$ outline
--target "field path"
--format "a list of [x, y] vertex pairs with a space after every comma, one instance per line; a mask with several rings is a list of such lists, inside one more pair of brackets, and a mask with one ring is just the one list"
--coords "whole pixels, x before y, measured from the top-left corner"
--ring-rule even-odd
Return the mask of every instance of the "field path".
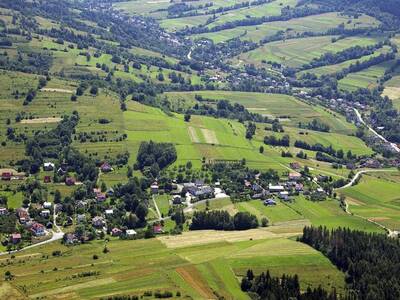
[[203, 299], [216, 299], [216, 298], [211, 289], [210, 289], [197, 270], [194, 265], [189, 265], [191, 266], [180, 267], [176, 269], [177, 273], [181, 276], [183, 280], [187, 282], [194, 290], [200, 294]]
[[153, 196], [152, 194], [152, 200], [154, 205], [160, 221], [161, 219], [162, 221], [162, 217], [156, 201], [155, 198], [154, 194]]
[[190, 126], [187, 128], [189, 133], [190, 138], [193, 143], [199, 143], [200, 141], [195, 128], [191, 126]]
[[374, 134], [380, 139], [384, 142], [390, 144], [390, 145], [395, 152], [400, 153], [400, 149], [397, 145], [397, 144], [389, 142], [387, 139], [378, 133], [363, 120], [361, 115], [359, 111], [358, 110], [354, 108], [356, 115], [360, 122], [364, 125]]
[[[348, 203], [345, 199], [344, 201], [345, 207], [344, 209], [347, 214], [360, 218], [374, 224], [388, 232], [388, 236], [390, 237], [394, 237], [398, 236], [399, 232], [398, 231], [394, 231], [388, 228], [375, 220], [364, 217], [350, 212]], [[376, 170], [375, 169], [371, 170], [362, 170], [356, 173], [349, 183], [339, 188], [334, 189], [335, 191], [347, 188], [353, 186], [361, 175], [366, 173], [381, 172], [397, 172], [397, 170], [389, 169], [391, 170], [380, 169]]]
[[39, 91], [46, 92], [54, 92], [65, 93], [72, 94], [75, 93], [71, 90], [64, 89], [54, 88], [43, 88]]

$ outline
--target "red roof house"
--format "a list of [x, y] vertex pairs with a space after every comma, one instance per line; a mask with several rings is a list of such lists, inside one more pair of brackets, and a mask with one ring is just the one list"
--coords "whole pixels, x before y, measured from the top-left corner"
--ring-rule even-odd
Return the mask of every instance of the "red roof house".
[[4, 180], [11, 180], [12, 174], [11, 172], [3, 172], [1, 176], [1, 179]]
[[39, 223], [35, 222], [31, 227], [30, 229], [33, 235], [38, 236], [44, 236], [45, 234], [45, 226]]
[[19, 233], [13, 233], [11, 236], [11, 242], [14, 244], [16, 244], [20, 242], [21, 240], [21, 234]]

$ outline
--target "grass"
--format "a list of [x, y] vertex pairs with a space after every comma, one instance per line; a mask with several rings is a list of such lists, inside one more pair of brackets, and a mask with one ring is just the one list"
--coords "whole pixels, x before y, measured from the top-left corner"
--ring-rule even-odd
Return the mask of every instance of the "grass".
[[[109, 254], [103, 254], [104, 241], [96, 241], [71, 248], [55, 243], [40, 247], [18, 254], [7, 267], [16, 278], [10, 283], [31, 297], [64, 297], [82, 299], [102, 298], [111, 295], [140, 295], [147, 291], [180, 291], [183, 297], [190, 297], [197, 299], [212, 297], [214, 292], [228, 299], [250, 299], [247, 295], [240, 291], [239, 279], [248, 268], [253, 268], [256, 273], [270, 269], [275, 275], [299, 273], [302, 287], [331, 284], [342, 290], [344, 283], [344, 275], [328, 262], [324, 256], [307, 245], [283, 238], [271, 238], [273, 239], [248, 240], [236, 242], [219, 242], [196, 246], [190, 246], [171, 250], [156, 239], [129, 241], [110, 240], [107, 245]], [[95, 276], [73, 278], [73, 275], [85, 271], [100, 272]], [[54, 257], [50, 254], [55, 250], [62, 250], [62, 256]], [[92, 260], [92, 254], [98, 254], [99, 260]], [[316, 270], [323, 271], [324, 276], [316, 275]], [[4, 264], [10, 258], [4, 257], [0, 262]], [[332, 279], [327, 282], [326, 277]]]
[[347, 122], [343, 117], [333, 112], [317, 106], [313, 106], [303, 102], [289, 95], [240, 92], [222, 91], [197, 91], [195, 92], [189, 92], [181, 93], [177, 92], [165, 93], [169, 100], [177, 106], [190, 107], [196, 103], [195, 99], [195, 95], [201, 95], [205, 98], [219, 99], [220, 100], [224, 99], [232, 102], [241, 104], [246, 107], [249, 111], [269, 116], [272, 118], [285, 118], [283, 124], [288, 126], [297, 127], [298, 122], [307, 123], [315, 118], [329, 125], [332, 131], [339, 133], [346, 134], [354, 132], [355, 128], [352, 124]]
[[[320, 36], [318, 37], [313, 37], [294, 39], [269, 43], [254, 50], [239, 55], [233, 63], [238, 60], [240, 63], [249, 64], [262, 65], [262, 60], [275, 62], [284, 64], [290, 67], [299, 67], [310, 62], [315, 58], [319, 58], [323, 54], [328, 52], [333, 53], [339, 52], [351, 47], [358, 46], [363, 46], [363, 47], [375, 44], [378, 40], [377, 38], [363, 37], [356, 36], [344, 38], [332, 43], [333, 36]], [[298, 54], [302, 52], [302, 56]]]
[[342, 79], [338, 83], [338, 87], [343, 90], [353, 91], [359, 88], [368, 88], [370, 89], [378, 86], [378, 80], [384, 76], [386, 70], [390, 68], [394, 64], [396, 60], [390, 60], [392, 61], [387, 61], [370, 67], [364, 70], [355, 73], [351, 73]]
[[[320, 33], [336, 27], [343, 23], [344, 23], [346, 28], [375, 27], [379, 25], [379, 21], [369, 16], [363, 15], [356, 20], [346, 16], [343, 16], [335, 12], [293, 19], [286, 21], [278, 21], [265, 23], [255, 26], [245, 26], [213, 32], [195, 35], [192, 36], [193, 39], [204, 37], [211, 39], [216, 43], [222, 42], [239, 36], [243, 40], [250, 40], [254, 42], [258, 42], [267, 36], [272, 36], [279, 31], [285, 31], [286, 35], [293, 36], [299, 33], [310, 32]], [[348, 23], [349, 19], [352, 22]]]
[[350, 211], [356, 214], [376, 221], [386, 226], [391, 229], [396, 230], [400, 230], [400, 197], [399, 193], [400, 175], [399, 171], [394, 173], [364, 174], [360, 182], [356, 185], [343, 190], [343, 194], [347, 197]]

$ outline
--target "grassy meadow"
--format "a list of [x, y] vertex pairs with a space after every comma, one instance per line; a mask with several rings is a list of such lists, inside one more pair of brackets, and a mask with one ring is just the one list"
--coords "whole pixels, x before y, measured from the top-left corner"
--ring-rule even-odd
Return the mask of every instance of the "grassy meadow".
[[[286, 238], [290, 232], [290, 228], [274, 226], [269, 229], [259, 229], [248, 232], [239, 232], [223, 233], [211, 231], [192, 232], [174, 237], [164, 237], [148, 240], [121, 241], [112, 240], [106, 244], [109, 251], [105, 255], [102, 251], [105, 245], [105, 241], [95, 241], [71, 248], [55, 243], [18, 254], [13, 259], [7, 256], [0, 258], [1, 269], [10, 271], [15, 277], [11, 283], [11, 287], [2, 283], [0, 288], [11, 292], [29, 295], [32, 299], [37, 297], [79, 299], [96, 299], [113, 295], [142, 295], [146, 292], [171, 291], [175, 296], [178, 291], [182, 297], [190, 297], [194, 299], [213, 299], [218, 295], [228, 299], [251, 299], [240, 290], [240, 277], [250, 268], [259, 273], [268, 269], [275, 275], [286, 273], [299, 275], [303, 287], [322, 285], [326, 287], [336, 287], [340, 292], [344, 285], [344, 275], [338, 270], [320, 253], [308, 246]], [[56, 257], [51, 255], [54, 250], [60, 250], [63, 255]], [[194, 238], [202, 243], [187, 244]], [[83, 272], [93, 274], [92, 276], [80, 277]], [[93, 259], [94, 254], [98, 255], [98, 259]]]
[[400, 172], [394, 172], [386, 173], [380, 172], [378, 173], [370, 173], [362, 175], [360, 182], [356, 185], [343, 190], [342, 193], [347, 197], [347, 201], [349, 205], [349, 210], [353, 213], [380, 223], [393, 230], [400, 230]]

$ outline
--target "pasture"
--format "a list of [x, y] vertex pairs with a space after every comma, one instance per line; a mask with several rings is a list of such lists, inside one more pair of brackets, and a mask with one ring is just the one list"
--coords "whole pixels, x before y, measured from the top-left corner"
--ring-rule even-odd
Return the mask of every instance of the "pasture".
[[333, 53], [339, 52], [351, 47], [358, 46], [368, 46], [376, 44], [379, 39], [370, 37], [361, 37], [357, 36], [344, 38], [334, 42], [331, 40], [336, 36], [321, 36], [319, 37], [313, 37], [293, 39], [268, 43], [254, 50], [239, 55], [232, 63], [239, 62], [243, 64], [249, 64], [262, 65], [262, 61], [270, 61], [283, 64], [287, 66], [296, 68], [310, 62], [315, 58], [319, 58], [323, 54], [328, 52]]
[[395, 230], [400, 230], [400, 172], [379, 173], [373, 173], [363, 174], [361, 179], [358, 184], [341, 191], [347, 198], [347, 201], [349, 205], [349, 210], [353, 213], [375, 221], [384, 225], [390, 229]]
[[[223, 232], [205, 231], [184, 233], [167, 241], [168, 237], [161, 237], [156, 239], [127, 241], [112, 240], [106, 244], [109, 251], [105, 255], [102, 251], [106, 243], [99, 240], [75, 247], [66, 247], [58, 243], [54, 243], [18, 254], [15, 258], [3, 257], [0, 260], [2, 270], [8, 270], [15, 276], [11, 284], [13, 288], [1, 286], [8, 293], [19, 291], [33, 298], [40, 297], [78, 299], [92, 299], [114, 295], [142, 295], [146, 292], [169, 291], [175, 295], [179, 290], [182, 298], [191, 297], [195, 299], [216, 299], [218, 294], [226, 299], [250, 299], [247, 295], [240, 291], [240, 278], [248, 268], [253, 268], [256, 274], [268, 269], [275, 275], [298, 273], [303, 288], [321, 284], [326, 287], [335, 286], [340, 292], [344, 284], [344, 274], [337, 270], [322, 254], [307, 246], [284, 237], [285, 234], [273, 233], [273, 227], [270, 231], [266, 229], [260, 229], [256, 239], [249, 239], [248, 232]], [[60, 250], [62, 255], [57, 257], [51, 255], [54, 250]], [[193, 240], [206, 242], [203, 244], [192, 244], [187, 242]], [[84, 272], [94, 274], [90, 276], [78, 276]], [[94, 254], [98, 255], [98, 259], [93, 259]], [[229, 238], [233, 233], [236, 237]]]
[[262, 39], [266, 37], [275, 35], [278, 31], [284, 31], [287, 36], [295, 36], [299, 33], [310, 32], [320, 33], [336, 27], [343, 23], [347, 29], [348, 28], [375, 27], [379, 25], [379, 21], [371, 17], [364, 15], [361, 16], [357, 19], [341, 15], [335, 12], [328, 13], [293, 19], [286, 21], [281, 21], [269, 22], [254, 26], [242, 26], [214, 32], [192, 35], [192, 39], [203, 37], [211, 39], [216, 43], [222, 42], [237, 37], [243, 40], [249, 40], [254, 42], [258, 42]]

